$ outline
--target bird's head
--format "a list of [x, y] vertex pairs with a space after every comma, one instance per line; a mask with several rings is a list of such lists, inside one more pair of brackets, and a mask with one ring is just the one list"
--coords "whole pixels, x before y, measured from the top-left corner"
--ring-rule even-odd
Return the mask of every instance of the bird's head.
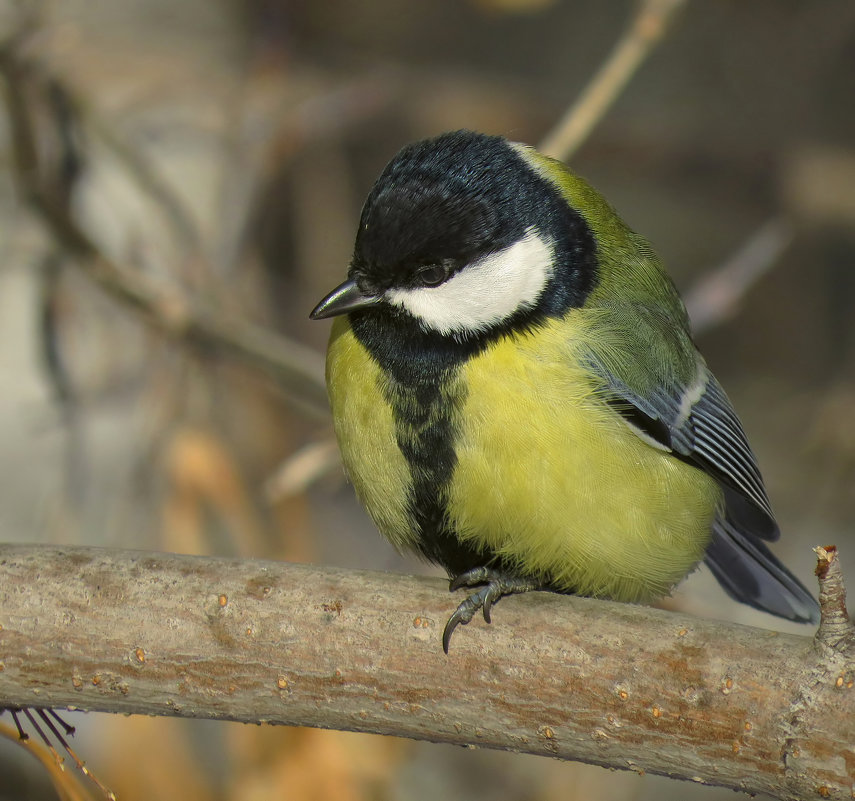
[[389, 163], [371, 190], [363, 209], [348, 278], [313, 309], [313, 320], [346, 313], [371, 315], [382, 311], [389, 319], [412, 318], [424, 332], [464, 341], [519, 324], [529, 325], [538, 318], [561, 314], [582, 303], [596, 282], [596, 248], [590, 231], [581, 215], [567, 203], [556, 186], [540, 174], [526, 157], [527, 149], [500, 138], [461, 130], [407, 146]]

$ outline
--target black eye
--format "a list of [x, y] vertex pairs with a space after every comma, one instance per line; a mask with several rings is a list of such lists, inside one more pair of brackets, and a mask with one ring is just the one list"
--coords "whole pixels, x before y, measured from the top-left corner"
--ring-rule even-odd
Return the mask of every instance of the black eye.
[[417, 277], [419, 282], [426, 287], [435, 287], [441, 284], [448, 278], [449, 271], [444, 265], [430, 265], [419, 270]]

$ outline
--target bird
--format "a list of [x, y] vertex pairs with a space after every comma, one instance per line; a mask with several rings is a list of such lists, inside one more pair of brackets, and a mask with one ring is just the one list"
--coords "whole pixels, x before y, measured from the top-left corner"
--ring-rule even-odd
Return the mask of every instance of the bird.
[[335, 317], [327, 350], [326, 377], [334, 427], [346, 474], [377, 528], [399, 551], [410, 551], [447, 570], [451, 591], [469, 591], [444, 626], [442, 645], [447, 654], [455, 627], [469, 623], [479, 610], [490, 624], [492, 606], [505, 595], [540, 590], [643, 604], [664, 596], [704, 561], [729, 597], [792, 622], [817, 622], [819, 609], [814, 597], [765, 545], [781, 535], [757, 463], [732, 404], [694, 344], [685, 305], [655, 252], [588, 183], [563, 164], [529, 146], [500, 137], [461, 129], [410, 144], [394, 155], [371, 189], [363, 206], [347, 277], [310, 312], [313, 320]]

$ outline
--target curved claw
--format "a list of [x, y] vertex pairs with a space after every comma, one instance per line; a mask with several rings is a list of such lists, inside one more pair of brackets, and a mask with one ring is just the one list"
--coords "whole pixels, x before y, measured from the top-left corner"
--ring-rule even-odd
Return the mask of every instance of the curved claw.
[[539, 585], [532, 580], [508, 575], [486, 567], [476, 567], [457, 576], [450, 583], [450, 590], [454, 591], [463, 587], [484, 585], [461, 602], [448, 620], [444, 630], [442, 640], [444, 653], [448, 654], [452, 635], [457, 626], [468, 624], [480, 608], [487, 624], [491, 624], [491, 607], [505, 595], [525, 592], [536, 589]]
[[[488, 591], [484, 598], [482, 609], [484, 619], [487, 624], [491, 624], [491, 608], [494, 600], [493, 593]], [[494, 599], [498, 600], [498, 598]]]
[[442, 639], [442, 644], [446, 656], [449, 652], [451, 637], [455, 629], [462, 621], [457, 616], [456, 611], [448, 620], [444, 629]]
[[468, 624], [474, 615], [478, 608], [471, 602], [471, 598], [467, 598], [464, 602], [461, 603], [455, 611], [449, 618], [443, 632], [442, 643], [444, 652], [448, 655], [452, 634], [458, 625], [464, 625]]

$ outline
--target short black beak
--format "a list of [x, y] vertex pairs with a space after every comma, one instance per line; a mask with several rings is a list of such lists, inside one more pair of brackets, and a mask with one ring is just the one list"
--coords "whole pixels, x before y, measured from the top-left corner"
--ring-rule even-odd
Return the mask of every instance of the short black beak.
[[310, 318], [314, 320], [323, 319], [366, 308], [376, 304], [381, 300], [379, 296], [363, 294], [353, 280], [347, 280], [333, 290], [318, 304], [310, 314]]

